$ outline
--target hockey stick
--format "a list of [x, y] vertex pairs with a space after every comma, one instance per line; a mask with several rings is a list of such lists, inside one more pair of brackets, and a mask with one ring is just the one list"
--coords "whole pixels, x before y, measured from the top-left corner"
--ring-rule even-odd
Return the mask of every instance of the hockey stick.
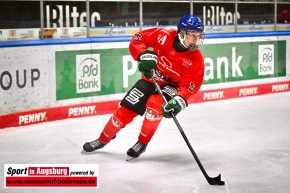
[[[216, 177], [213, 178], [208, 176], [208, 175], [200, 161], [192, 147], [189, 141], [182, 128], [172, 111], [171, 113], [172, 117], [175, 123], [184, 139], [187, 145], [196, 161], [206, 179], [210, 185], [223, 185], [226, 183], [223, 181], [221, 181], [221, 174], [220, 174]], [[158, 92], [162, 98], [165, 104], [167, 101], [163, 94], [159, 86], [156, 81], [155, 76], [156, 78], [155, 70], [151, 70], [151, 77], [156, 88]]]

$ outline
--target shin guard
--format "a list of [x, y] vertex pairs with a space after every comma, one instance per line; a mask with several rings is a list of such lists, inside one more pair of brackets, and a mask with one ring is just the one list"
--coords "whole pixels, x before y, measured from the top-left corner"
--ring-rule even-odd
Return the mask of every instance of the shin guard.
[[142, 126], [141, 131], [138, 138], [139, 141], [144, 144], [148, 144], [156, 131], [162, 119], [162, 113], [161, 106], [163, 103], [162, 98], [158, 95], [152, 95], [149, 99], [146, 105], [147, 109], [146, 107], [145, 117]]

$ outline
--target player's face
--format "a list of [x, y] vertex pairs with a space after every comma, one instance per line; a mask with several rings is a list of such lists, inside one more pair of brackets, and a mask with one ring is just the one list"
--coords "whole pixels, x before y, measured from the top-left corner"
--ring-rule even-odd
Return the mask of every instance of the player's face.
[[193, 44], [196, 45], [197, 45], [200, 39], [201, 35], [201, 33], [197, 32], [187, 32], [186, 36], [184, 40], [184, 45], [188, 47]]

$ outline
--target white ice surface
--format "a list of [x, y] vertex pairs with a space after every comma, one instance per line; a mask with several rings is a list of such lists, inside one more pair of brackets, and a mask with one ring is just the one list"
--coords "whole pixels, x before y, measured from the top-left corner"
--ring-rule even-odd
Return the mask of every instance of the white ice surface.
[[[8, 128], [0, 130], [0, 193], [112, 193], [227, 193], [290, 193], [290, 92], [275, 94], [196, 104], [191, 105], [177, 117], [185, 133], [209, 176], [214, 177], [221, 173], [222, 179], [226, 181], [226, 186], [212, 186], [208, 184], [196, 163], [185, 142], [172, 119], [164, 119], [152, 140], [149, 144], [145, 153], [135, 160], [126, 163], [126, 152], [137, 140], [140, 129], [142, 118], [138, 117], [133, 122], [120, 132], [114, 140], [101, 150], [89, 155], [81, 154], [83, 143], [97, 138], [111, 115], [107, 115], [70, 119], [14, 128]], [[73, 189], [69, 188], [55, 189], [4, 189], [3, 164], [99, 164], [99, 189]]]

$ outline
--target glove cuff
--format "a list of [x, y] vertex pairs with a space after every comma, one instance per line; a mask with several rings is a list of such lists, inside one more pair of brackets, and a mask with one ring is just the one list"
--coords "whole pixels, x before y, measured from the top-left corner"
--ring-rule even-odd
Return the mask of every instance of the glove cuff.
[[158, 59], [158, 58], [156, 53], [152, 51], [144, 51], [146, 52], [142, 52], [140, 55], [139, 60], [154, 60], [156, 64]]
[[180, 110], [184, 110], [188, 105], [188, 104], [185, 98], [180, 95], [175, 96], [174, 98], [178, 103], [181, 107], [182, 109]]

